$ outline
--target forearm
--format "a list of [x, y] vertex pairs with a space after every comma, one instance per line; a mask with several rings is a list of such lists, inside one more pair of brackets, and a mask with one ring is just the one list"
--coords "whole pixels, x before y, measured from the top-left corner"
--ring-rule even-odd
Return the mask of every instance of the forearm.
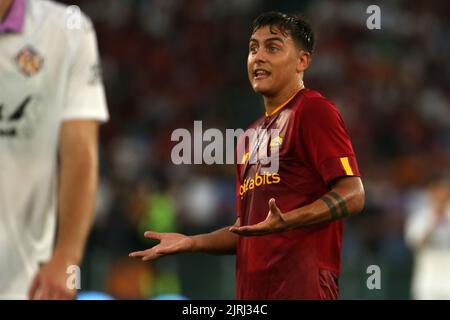
[[229, 231], [229, 227], [226, 227], [207, 234], [196, 235], [191, 237], [193, 241], [193, 245], [192, 252], [202, 252], [216, 254], [235, 254], [238, 239], [238, 235], [235, 234]]
[[336, 220], [359, 213], [364, 208], [364, 191], [359, 179], [358, 178], [359, 183], [355, 184], [355, 180], [351, 182], [351, 185], [345, 181], [340, 182], [322, 197], [308, 205], [290, 211], [283, 214], [283, 218], [288, 226], [288, 229], [292, 229], [302, 227], [309, 226], [314, 224], [328, 222]]
[[430, 209], [432, 212], [431, 216], [427, 220], [423, 225], [423, 230], [422, 234], [418, 238], [418, 247], [424, 247], [429, 245], [438, 227], [442, 222], [441, 218], [445, 216], [446, 204], [445, 202], [440, 203], [439, 201], [436, 201]]
[[66, 158], [62, 160], [60, 172], [59, 205], [59, 212], [58, 233], [54, 256], [63, 257], [71, 261], [71, 263], [79, 264], [82, 258], [85, 244], [92, 222], [93, 213], [95, 205], [95, 200], [97, 188], [98, 162], [95, 150], [85, 150], [70, 158]]
[[412, 215], [407, 222], [406, 226], [405, 239], [408, 245], [415, 249], [420, 249], [428, 245], [433, 235], [438, 222], [435, 216], [433, 216], [427, 219], [421, 215]]
[[431, 238], [432, 240], [433, 233], [434, 235], [435, 226], [433, 226], [426, 230], [426, 231], [422, 237], [422, 238], [417, 241], [417, 247], [420, 248], [427, 247], [425, 246], [429, 245]]

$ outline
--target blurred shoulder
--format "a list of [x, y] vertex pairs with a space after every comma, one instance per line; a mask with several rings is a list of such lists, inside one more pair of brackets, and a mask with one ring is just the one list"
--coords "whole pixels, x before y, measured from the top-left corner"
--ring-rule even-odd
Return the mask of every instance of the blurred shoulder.
[[78, 6], [62, 4], [51, 0], [27, 0], [26, 4], [29, 12], [33, 19], [41, 21], [44, 26], [52, 28], [54, 32], [60, 32], [68, 34], [75, 34], [93, 29], [93, 25], [91, 19], [86, 14], [82, 12]]
[[339, 110], [331, 100], [325, 97], [320, 93], [318, 91], [306, 88], [302, 94], [304, 98], [299, 100], [298, 110], [301, 115], [308, 117], [320, 117], [328, 115], [339, 114]]

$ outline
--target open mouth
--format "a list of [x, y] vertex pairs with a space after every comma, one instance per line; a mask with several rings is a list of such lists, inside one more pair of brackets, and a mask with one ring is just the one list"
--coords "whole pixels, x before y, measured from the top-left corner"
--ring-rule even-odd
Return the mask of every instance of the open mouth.
[[270, 76], [271, 72], [267, 71], [268, 70], [258, 68], [253, 71], [253, 75], [255, 80], [261, 80], [266, 78]]

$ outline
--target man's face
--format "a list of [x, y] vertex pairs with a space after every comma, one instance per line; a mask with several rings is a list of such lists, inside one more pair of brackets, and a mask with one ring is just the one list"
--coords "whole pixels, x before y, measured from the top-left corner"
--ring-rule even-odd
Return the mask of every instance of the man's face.
[[266, 96], [275, 96], [285, 87], [295, 82], [300, 82], [302, 70], [301, 69], [300, 52], [290, 35], [284, 35], [275, 27], [266, 26], [258, 29], [251, 37], [249, 43], [249, 50], [247, 66], [249, 79], [254, 91]]

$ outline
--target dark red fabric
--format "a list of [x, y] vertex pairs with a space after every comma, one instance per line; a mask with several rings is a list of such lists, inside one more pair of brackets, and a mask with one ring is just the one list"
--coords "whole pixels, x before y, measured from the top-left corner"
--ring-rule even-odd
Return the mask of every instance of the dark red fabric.
[[[287, 212], [313, 202], [330, 190], [329, 184], [336, 178], [349, 175], [349, 171], [343, 166], [341, 158], [347, 158], [353, 176], [359, 176], [356, 158], [348, 135], [338, 110], [331, 102], [313, 90], [303, 89], [282, 109], [270, 117], [263, 116], [248, 128], [279, 129], [282, 140], [279, 151], [279, 170], [264, 177], [266, 167], [261, 162], [237, 164], [237, 187], [236, 194], [238, 214], [242, 225], [254, 224], [264, 220], [268, 212], [268, 200], [273, 197], [282, 212]], [[281, 233], [257, 237], [240, 237], [238, 242], [236, 267], [237, 277], [237, 299], [311, 299], [336, 298], [338, 290], [337, 281], [340, 271], [343, 222], [339, 220]], [[320, 270], [327, 270], [336, 276], [336, 285], [334, 286], [329, 275], [324, 278]], [[243, 140], [239, 139], [238, 148], [242, 147]], [[252, 145], [244, 148], [251, 153]], [[270, 141], [259, 145], [271, 145]]]

